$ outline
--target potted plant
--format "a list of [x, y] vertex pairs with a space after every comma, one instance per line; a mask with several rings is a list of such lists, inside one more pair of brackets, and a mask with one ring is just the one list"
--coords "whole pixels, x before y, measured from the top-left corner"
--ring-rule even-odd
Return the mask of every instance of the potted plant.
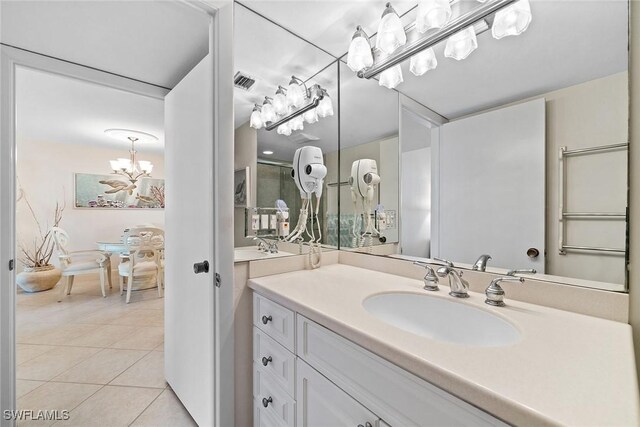
[[[44, 232], [31, 205], [24, 195], [24, 191], [20, 190], [20, 196], [19, 200], [23, 199], [30, 212], [34, 219], [38, 233], [31, 243], [27, 245], [20, 244], [19, 248], [21, 253], [20, 261], [24, 267], [23, 271], [16, 276], [16, 282], [25, 292], [38, 292], [51, 289], [57, 284], [61, 277], [61, 271], [50, 263], [55, 245], [53, 238], [53, 234], [49, 228]], [[63, 206], [56, 202], [54, 217], [53, 226], [57, 227], [62, 219]]]

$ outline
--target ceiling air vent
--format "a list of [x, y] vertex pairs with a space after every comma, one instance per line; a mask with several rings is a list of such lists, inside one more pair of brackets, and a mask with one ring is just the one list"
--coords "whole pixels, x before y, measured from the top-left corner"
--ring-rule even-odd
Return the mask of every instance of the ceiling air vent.
[[319, 138], [313, 135], [311, 135], [304, 133], [298, 133], [289, 137], [290, 141], [291, 141], [297, 144], [302, 144], [319, 140]]
[[240, 71], [235, 74], [234, 79], [234, 87], [247, 91], [251, 89], [256, 82], [256, 80], [243, 72]]

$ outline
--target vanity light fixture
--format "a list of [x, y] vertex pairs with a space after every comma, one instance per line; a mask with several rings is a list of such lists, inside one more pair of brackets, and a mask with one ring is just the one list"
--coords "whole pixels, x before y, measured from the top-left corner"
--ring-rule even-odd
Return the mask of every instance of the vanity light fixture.
[[322, 89], [323, 95], [319, 102], [317, 109], [317, 113], [319, 117], [324, 118], [335, 115], [334, 114], [331, 98], [326, 90]]
[[[440, 42], [446, 41], [445, 56], [459, 60], [466, 58], [477, 48], [477, 35], [489, 29], [488, 22], [492, 22], [492, 35], [497, 39], [510, 35], [518, 35], [525, 31], [531, 21], [531, 13], [529, 0], [479, 0], [479, 5], [457, 16], [449, 15], [450, 5], [449, 0], [421, 0], [418, 7], [418, 15], [416, 21], [399, 31], [396, 24], [401, 21], [389, 3], [381, 20], [376, 41], [376, 48], [371, 49], [373, 64], [360, 69], [361, 64], [354, 60], [350, 66], [360, 78], [370, 79], [379, 75], [383, 86], [394, 87], [401, 82], [401, 75], [395, 67], [411, 57], [410, 70], [416, 75], [422, 75], [437, 64], [437, 60], [428, 53], [424, 53]], [[361, 50], [365, 40], [358, 41], [358, 58], [365, 55]], [[384, 79], [382, 74], [391, 69], [395, 70], [385, 74]], [[359, 33], [358, 38], [364, 37]]]
[[274, 152], [270, 150], [266, 150], [262, 152], [265, 155], [273, 155], [274, 153]]
[[[306, 82], [292, 75], [288, 90], [279, 85], [273, 99], [267, 96], [261, 107], [255, 106], [250, 119], [250, 126], [257, 130], [263, 127], [268, 131], [276, 129], [278, 134], [289, 136], [293, 131], [303, 130], [305, 122], [310, 124], [318, 121], [318, 117], [325, 117], [333, 115], [333, 108], [331, 100], [326, 90], [316, 83], [307, 89]], [[262, 126], [255, 115], [258, 109]], [[294, 93], [299, 90], [303, 91], [300, 97]]]
[[416, 76], [420, 76], [424, 74], [428, 71], [437, 68], [437, 59], [434, 52], [433, 48], [429, 48], [411, 57], [410, 66], [410, 71]]
[[151, 177], [151, 172], [153, 168], [153, 164], [149, 161], [140, 160], [136, 161], [136, 156], [135, 143], [139, 141], [142, 142], [158, 142], [158, 137], [144, 132], [126, 129], [108, 129], [103, 132], [111, 137], [123, 141], [130, 142], [131, 146], [129, 153], [129, 158], [119, 158], [116, 160], [110, 160], [110, 166], [114, 173], [125, 177], [135, 186], [136, 182], [142, 177]]
[[294, 76], [292, 76], [288, 87], [286, 95], [286, 99], [288, 106], [296, 108], [302, 105], [304, 101], [305, 97], [305, 93], [307, 90], [305, 83], [301, 80]]
[[399, 64], [387, 69], [380, 74], [379, 81], [379, 85], [391, 89], [395, 88], [399, 84], [403, 82], [403, 77], [401, 68]]
[[421, 0], [418, 5], [415, 27], [418, 32], [422, 34], [431, 29], [438, 29], [443, 27], [449, 20], [451, 18], [452, 12], [451, 6], [448, 0]]
[[276, 121], [277, 117], [274, 107], [272, 103], [272, 98], [266, 96], [261, 109], [261, 118], [263, 123], [272, 122]]
[[262, 128], [264, 124], [264, 123], [261, 116], [261, 107], [257, 104], [256, 103], [250, 117], [250, 126], [255, 129], [257, 130]]
[[373, 57], [368, 35], [364, 31], [361, 26], [358, 25], [350, 43], [347, 59], [347, 65], [352, 71], [357, 72], [373, 65]]
[[381, 17], [376, 38], [376, 48], [387, 54], [392, 54], [397, 48], [406, 44], [407, 40], [406, 34], [400, 18], [396, 11], [391, 5], [391, 3], [387, 3]]
[[318, 117], [317, 107], [304, 113], [302, 117], [306, 123], [311, 124], [318, 122], [319, 118]]
[[457, 33], [448, 38], [444, 52], [444, 57], [452, 58], [459, 61], [467, 58], [478, 46], [475, 29], [472, 25]]
[[506, 36], [519, 35], [527, 29], [532, 19], [532, 17], [529, 0], [519, 0], [516, 3], [497, 12], [495, 16], [492, 28], [492, 36], [496, 39], [500, 39]]
[[273, 103], [274, 109], [277, 115], [285, 115], [288, 110], [288, 105], [286, 97], [286, 89], [279, 85], [273, 99]]

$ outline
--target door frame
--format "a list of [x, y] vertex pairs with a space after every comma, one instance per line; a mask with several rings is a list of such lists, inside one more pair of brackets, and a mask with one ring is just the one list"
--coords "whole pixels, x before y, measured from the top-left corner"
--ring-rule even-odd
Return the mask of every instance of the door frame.
[[[218, 355], [215, 368], [217, 398], [214, 406], [216, 425], [233, 425], [234, 402], [233, 351], [233, 185], [233, 2], [229, 0], [220, 1], [206, 0], [175, 0], [198, 9], [211, 16], [209, 48], [214, 60], [214, 136], [213, 176], [214, 180], [213, 210], [214, 214], [213, 262], [214, 270], [221, 278], [221, 287], [215, 287], [216, 351]], [[15, 221], [16, 204], [15, 75], [18, 68], [28, 68], [74, 78], [153, 98], [162, 99], [169, 92], [164, 88], [144, 83], [50, 57], [2, 45], [0, 49], [0, 91], [3, 95], [0, 101], [0, 409], [0, 427], [15, 426], [15, 419], [6, 419], [7, 411], [16, 410], [15, 339], [15, 282], [16, 244]], [[14, 265], [14, 270], [8, 269], [11, 261]]]

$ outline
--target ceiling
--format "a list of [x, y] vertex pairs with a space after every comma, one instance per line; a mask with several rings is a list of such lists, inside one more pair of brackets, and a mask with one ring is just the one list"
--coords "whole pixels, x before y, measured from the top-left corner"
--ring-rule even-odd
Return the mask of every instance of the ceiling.
[[[479, 48], [462, 62], [442, 57], [443, 46], [437, 46], [438, 68], [421, 77], [415, 77], [408, 71], [408, 60], [403, 65], [404, 82], [396, 89], [449, 119], [460, 117], [481, 110], [627, 70], [628, 18], [628, 3], [624, 1], [573, 1], [531, 0], [533, 20], [528, 30], [520, 36], [495, 41], [487, 31], [478, 37]], [[375, 33], [380, 14], [384, 7], [384, 1], [346, 1], [316, 2], [253, 0], [242, 3], [338, 58], [346, 52], [356, 24], [361, 24], [370, 36]], [[415, 18], [415, 1], [394, 1], [393, 5], [407, 25]], [[262, 68], [276, 68], [280, 65], [275, 55], [274, 60], [260, 64], [254, 72], [263, 73]], [[342, 102], [349, 102], [343, 95]]]
[[129, 144], [104, 135], [104, 130], [110, 128], [121, 128], [137, 130], [153, 134], [159, 138], [158, 142], [137, 144], [136, 148], [140, 153], [149, 152], [162, 152], [164, 147], [163, 113], [164, 114], [163, 100], [135, 94], [84, 81], [26, 68], [19, 68], [16, 77], [17, 140], [45, 141], [50, 143], [73, 144], [99, 147], [122, 148], [124, 155], [129, 148]]
[[3, 1], [0, 25], [0, 39], [2, 43], [92, 67], [167, 88], [172, 88], [208, 53], [209, 19], [207, 15], [178, 1], [63, 1]]

